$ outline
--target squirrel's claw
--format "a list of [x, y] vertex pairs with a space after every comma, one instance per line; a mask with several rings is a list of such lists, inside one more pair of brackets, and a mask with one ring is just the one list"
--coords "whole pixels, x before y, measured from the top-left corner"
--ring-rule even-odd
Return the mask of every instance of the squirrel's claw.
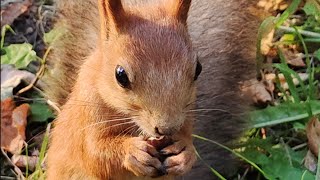
[[165, 174], [165, 171], [161, 170], [164, 169], [161, 163], [155, 156], [155, 152], [157, 152], [154, 147], [149, 144], [145, 141], [139, 138], [134, 137], [129, 139], [128, 143], [125, 144], [129, 147], [126, 153], [124, 163], [124, 167], [133, 173], [137, 176], [157, 177]]
[[163, 163], [166, 168], [167, 173], [170, 175], [182, 175], [189, 171], [192, 167], [196, 160], [196, 155], [194, 147], [192, 144], [187, 144], [183, 141], [180, 141], [176, 142], [172, 145], [167, 147], [160, 152], [162, 153], [166, 153], [167, 155], [174, 154], [174, 155], [167, 157]]

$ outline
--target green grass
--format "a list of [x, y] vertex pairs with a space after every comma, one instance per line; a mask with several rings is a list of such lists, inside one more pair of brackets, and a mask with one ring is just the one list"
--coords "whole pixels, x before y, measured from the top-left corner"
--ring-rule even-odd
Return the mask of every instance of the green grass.
[[[320, 67], [315, 67], [319, 64], [320, 48], [310, 52], [311, 47], [310, 42], [319, 42], [320, 32], [320, 4], [316, 5], [314, 1], [308, 1], [303, 8], [308, 17], [303, 24], [298, 26], [284, 27], [283, 23], [295, 13], [301, 3], [301, 0], [293, 0], [290, 6], [278, 17], [270, 17], [263, 21], [259, 29], [256, 55], [257, 57], [257, 75], [259, 76], [264, 68], [270, 68], [270, 65], [263, 62], [265, 58], [260, 51], [262, 38], [268, 34], [273, 29], [280, 31], [284, 31], [283, 35], [291, 38], [291, 41], [281, 42], [274, 42], [274, 48], [278, 49], [278, 54], [279, 62], [273, 62], [272, 67], [276, 75], [276, 87], [275, 92], [281, 92], [283, 96], [279, 96], [275, 93], [276, 106], [270, 106], [250, 112], [251, 129], [248, 131], [246, 136], [241, 139], [239, 147], [232, 149], [209, 139], [195, 135], [194, 137], [207, 141], [223, 148], [231, 152], [253, 168], [252, 172], [258, 172], [258, 175], [251, 177], [244, 177], [250, 179], [258, 179], [262, 176], [266, 179], [277, 179], [284, 180], [289, 179], [293, 180], [297, 179], [306, 180], [320, 179], [320, 161], [318, 161], [318, 167], [317, 172], [311, 172], [304, 167], [302, 163], [308, 149], [306, 144], [306, 125], [311, 117], [315, 116], [320, 117], [320, 102], [319, 89], [317, 89], [319, 82], [315, 78], [316, 73], [320, 73]], [[287, 60], [279, 46], [284, 45], [296, 45], [300, 46], [305, 57], [306, 67], [296, 70], [291, 66], [287, 64]], [[283, 89], [280, 83], [278, 75], [280, 72], [284, 76], [289, 88], [288, 90]], [[308, 81], [303, 81], [300, 77], [298, 72], [304, 72], [308, 74]], [[267, 132], [267, 138], [263, 138], [260, 134], [261, 129]], [[212, 171], [220, 179], [226, 179], [217, 172]], [[295, 78], [299, 81], [298, 85], [294, 85], [293, 78]], [[241, 170], [238, 175], [242, 175]]]

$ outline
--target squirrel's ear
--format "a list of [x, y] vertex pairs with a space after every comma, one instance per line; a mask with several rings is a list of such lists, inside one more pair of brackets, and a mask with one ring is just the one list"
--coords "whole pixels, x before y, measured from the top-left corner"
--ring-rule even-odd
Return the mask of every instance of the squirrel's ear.
[[169, 9], [171, 14], [179, 21], [184, 24], [186, 24], [187, 18], [188, 16], [188, 12], [191, 5], [191, 0], [171, 0], [171, 1]]
[[121, 0], [98, 0], [99, 4], [98, 3], [99, 9], [101, 28], [101, 35], [105, 38], [106, 38], [108, 33], [117, 33], [119, 32], [121, 27], [125, 21], [126, 14], [125, 13], [122, 5]]

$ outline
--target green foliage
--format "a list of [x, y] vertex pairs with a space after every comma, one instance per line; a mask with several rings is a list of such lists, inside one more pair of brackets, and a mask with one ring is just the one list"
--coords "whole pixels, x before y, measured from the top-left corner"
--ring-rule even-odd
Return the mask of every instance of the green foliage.
[[[267, 126], [277, 125], [278, 124], [296, 121], [304, 119], [309, 117], [307, 103], [283, 103], [277, 106], [270, 106], [264, 109], [252, 111], [250, 114], [251, 123], [253, 128], [259, 128]], [[310, 102], [310, 105], [312, 109], [312, 115], [316, 115], [320, 114], [320, 102], [319, 100], [315, 100]]]
[[18, 69], [26, 68], [29, 64], [32, 61], [38, 59], [36, 52], [31, 48], [33, 48], [31, 44], [26, 43], [22, 44], [12, 44], [6, 47], [4, 47], [4, 41], [5, 35], [7, 31], [11, 31], [14, 35], [15, 33], [13, 30], [9, 25], [5, 25], [1, 30], [1, 46], [0, 44], [1, 52], [1, 64], [13, 64]]
[[28, 44], [29, 43], [25, 43], [23, 44], [12, 44], [6, 47], [3, 47], [2, 50], [6, 53], [3, 55], [1, 55], [1, 64], [13, 64], [18, 69], [26, 68], [32, 60], [33, 61], [37, 59], [37, 57], [36, 52], [32, 49], [32, 45]]
[[49, 141], [49, 134], [51, 126], [50, 122], [47, 127], [41, 147], [40, 152], [39, 159], [36, 165], [36, 170], [30, 175], [28, 179], [46, 179], [46, 173], [42, 167], [43, 164], [45, 160], [45, 156], [47, 149]]
[[44, 42], [48, 45], [50, 45], [56, 41], [63, 36], [66, 32], [66, 28], [65, 28], [61, 26], [58, 27], [60, 28], [55, 28], [50, 31], [49, 32], [44, 34]]
[[315, 51], [314, 55], [316, 59], [320, 61], [320, 49], [319, 49]]
[[48, 122], [46, 121], [50, 118], [54, 118], [54, 115], [52, 111], [47, 104], [42, 103], [38, 102], [33, 102], [35, 103], [30, 104], [31, 110], [31, 115], [29, 119], [32, 122]]
[[9, 31], [13, 33], [14, 34], [15, 34], [14, 30], [8, 25], [4, 25], [1, 30], [1, 41], [0, 48], [2, 49], [4, 46], [4, 40], [6, 32]]
[[308, 1], [303, 8], [304, 11], [308, 17], [306, 21], [303, 26], [303, 29], [306, 29], [311, 31], [320, 33], [320, 5], [318, 4], [314, 1]]
[[305, 169], [304, 168], [301, 163], [303, 161], [304, 155], [306, 152], [305, 150], [297, 151], [293, 151], [291, 148], [284, 144], [276, 144], [274, 145], [271, 139], [259, 139], [255, 138], [249, 140], [244, 146], [245, 150], [240, 153], [251, 161], [260, 166], [263, 171], [268, 175], [268, 179], [275, 179], [284, 180], [293, 179], [291, 180], [300, 179], [311, 180], [315, 179], [315, 175]]
[[[264, 175], [264, 177], [268, 178], [268, 174], [267, 174], [256, 164], [241, 154], [236, 151], [235, 151], [220, 143], [209, 139], [198, 135], [193, 134], [192, 136], [201, 140], [206, 141], [210, 143], [214, 144], [228, 151], [233, 153], [236, 156], [245, 161], [257, 170], [262, 174]], [[210, 169], [213, 170], [213, 168]], [[218, 175], [215, 173], [214, 173], [214, 174]], [[215, 172], [214, 170], [213, 172]], [[220, 177], [219, 175], [218, 177]], [[221, 177], [220, 179], [222, 179]]]
[[[311, 116], [320, 114], [320, 103], [317, 86], [319, 82], [315, 78], [315, 74], [320, 72], [320, 67], [315, 67], [320, 59], [320, 49], [316, 50], [312, 53], [314, 57], [310, 56], [308, 50], [313, 49], [307, 46], [306, 42], [320, 42], [320, 3], [313, 0], [308, 0], [303, 9], [308, 18], [303, 24], [296, 27], [291, 27], [281, 26], [293, 12], [297, 10], [300, 1], [294, 0], [289, 7], [279, 18], [273, 17], [269, 17], [261, 24], [258, 35], [257, 54], [257, 63], [260, 69], [264, 67], [263, 62], [264, 57], [260, 54], [261, 40], [264, 35], [269, 33], [273, 28], [280, 29], [285, 32], [281, 42], [274, 44], [294, 44], [301, 45], [306, 58], [306, 68], [302, 70], [300, 68], [299, 72], [304, 72], [308, 74], [308, 79], [305, 83], [300, 77], [299, 74], [288, 65], [287, 62], [279, 47], [278, 51], [280, 62], [272, 65], [275, 69], [276, 74], [283, 74], [287, 83], [289, 88], [288, 93], [280, 85], [279, 79], [276, 77], [277, 85], [277, 91], [282, 93], [286, 97], [278, 100], [279, 105], [266, 107], [267, 108], [250, 112], [251, 127], [256, 128], [268, 127], [274, 134], [267, 134], [268, 139], [261, 139], [257, 134], [253, 135], [252, 133], [243, 139], [244, 144], [236, 150], [253, 163], [259, 166], [264, 173], [264, 177], [268, 179], [278, 179], [282, 180], [291, 179], [299, 179], [312, 180], [316, 179], [316, 175], [306, 170], [302, 164], [307, 148], [300, 150], [295, 150], [281, 138], [291, 138], [292, 135], [300, 134], [305, 134], [306, 124]], [[277, 130], [277, 126], [274, 125], [281, 125], [289, 130], [281, 128], [281, 131]], [[297, 86], [293, 82], [294, 78], [300, 82]], [[317, 48], [320, 45], [315, 44]], [[256, 132], [260, 132], [257, 128]]]
[[289, 16], [293, 14], [297, 9], [301, 2], [301, 0], [293, 0], [288, 8], [282, 13], [280, 17], [276, 19], [275, 24], [276, 27], [280, 26], [282, 24], [287, 20]]

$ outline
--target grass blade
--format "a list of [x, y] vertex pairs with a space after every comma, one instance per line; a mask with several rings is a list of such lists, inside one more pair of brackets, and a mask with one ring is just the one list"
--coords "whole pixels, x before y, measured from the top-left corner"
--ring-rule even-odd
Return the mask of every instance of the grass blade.
[[[291, 93], [292, 97], [293, 95], [294, 101], [295, 103], [299, 103], [300, 101], [299, 94], [298, 96], [297, 90], [293, 82], [293, 78], [292, 78], [291, 74], [286, 71], [281, 71], [283, 74], [289, 87], [289, 89]], [[282, 66], [282, 70], [283, 69], [284, 69], [283, 67], [288, 67], [286, 63], [285, 57], [284, 56], [281, 50], [279, 49], [278, 48], [278, 52], [281, 62], [281, 66], [280, 64], [276, 64], [273, 66], [277, 67]]]
[[44, 175], [43, 171], [42, 170], [41, 165], [44, 159], [47, 148], [48, 143], [49, 139], [49, 134], [51, 126], [51, 123], [49, 123], [46, 130], [43, 141], [42, 143], [40, 152], [39, 156], [39, 160], [36, 166], [36, 170], [35, 171], [37, 174], [38, 179]]
[[262, 22], [258, 30], [256, 49], [256, 55], [257, 71], [257, 75], [260, 76], [260, 71], [263, 65], [264, 58], [262, 54], [261, 53], [261, 42], [263, 37], [267, 36], [268, 32], [269, 34], [275, 26], [274, 22], [275, 18], [276, 17], [270, 16], [272, 17], [269, 17]]
[[228, 151], [232, 153], [236, 156], [242, 159], [248, 163], [262, 174], [265, 178], [269, 179], [267, 174], [265, 174], [265, 172], [254, 163], [239, 153], [236, 152], [226, 146], [219, 143], [215, 141], [208, 139], [204, 137], [193, 134], [192, 136], [199, 139], [212, 143], [219, 146]]
[[215, 175], [221, 180], [226, 180], [226, 178], [225, 178], [217, 171], [204, 161], [201, 157], [197, 150], [195, 149], [196, 154], [201, 161], [212, 171], [214, 175]]
[[297, 9], [299, 5], [301, 2], [301, 0], [293, 0], [289, 7], [283, 12], [281, 16], [277, 19], [276, 26], [277, 27], [284, 23], [288, 17], [294, 13]]

